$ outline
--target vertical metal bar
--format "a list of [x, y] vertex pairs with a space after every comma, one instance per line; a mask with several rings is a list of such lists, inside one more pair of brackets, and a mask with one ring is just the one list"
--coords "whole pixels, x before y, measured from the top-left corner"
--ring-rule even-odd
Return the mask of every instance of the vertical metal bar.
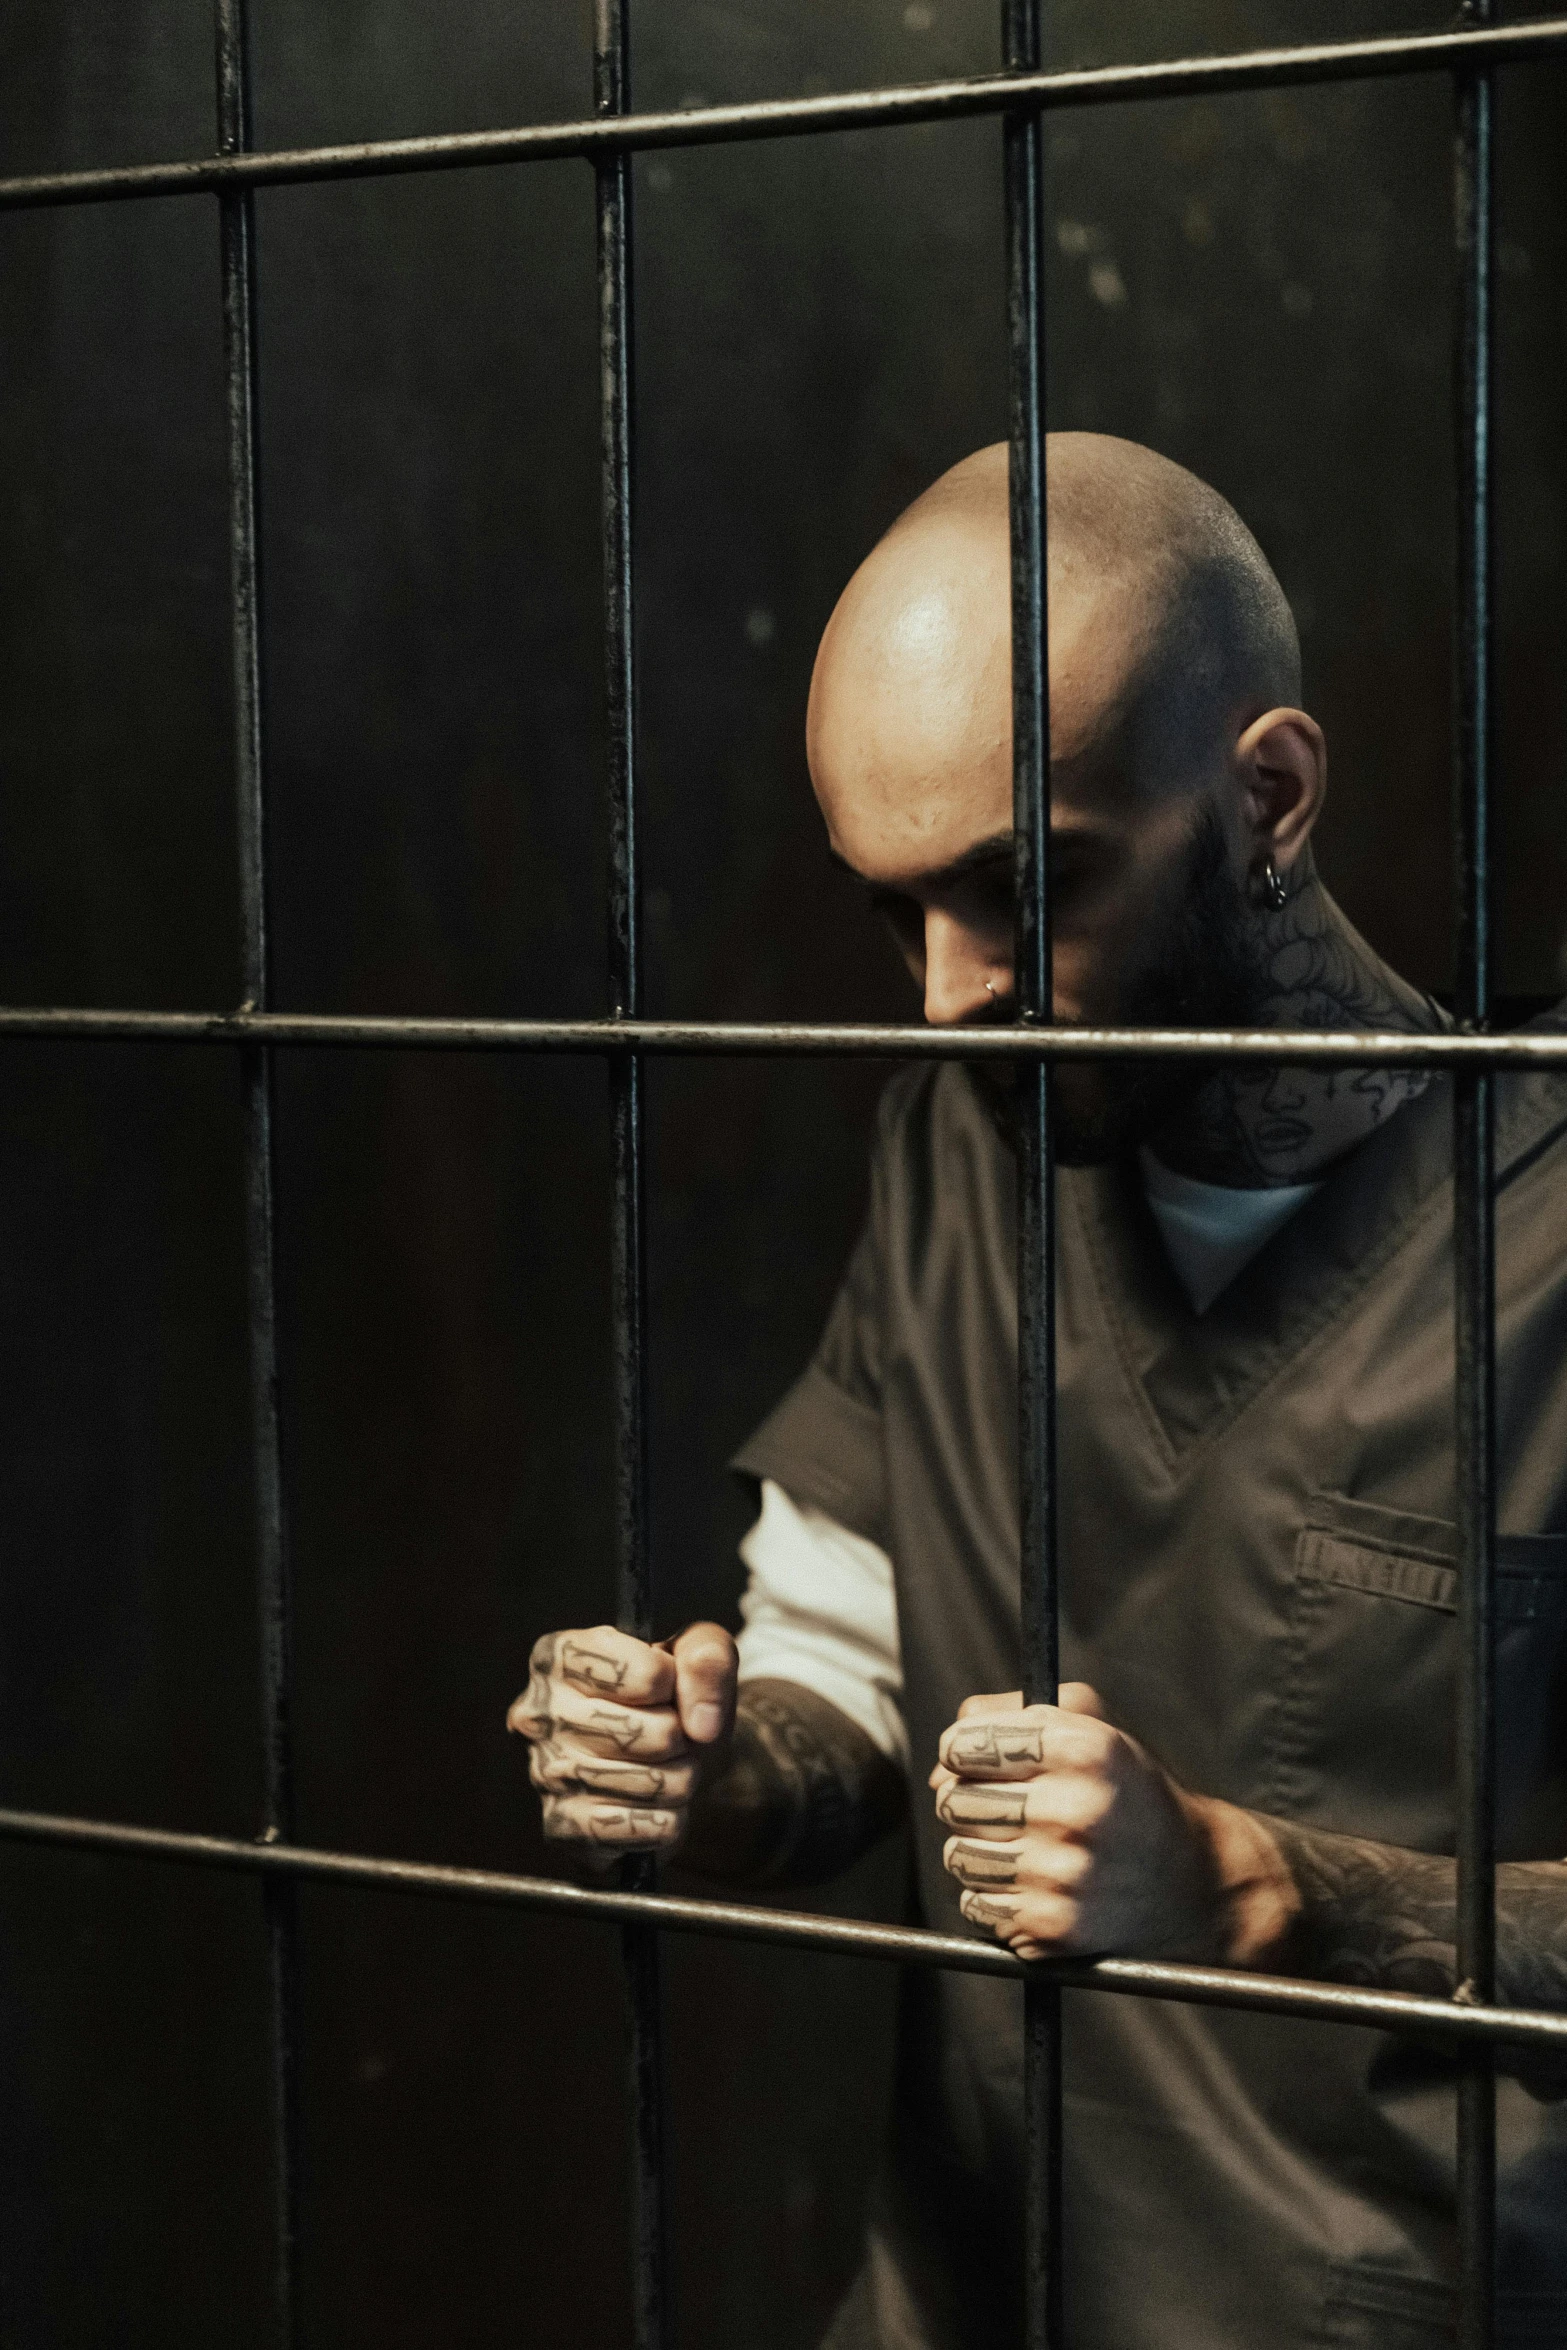
[[[259, 1009], [269, 1005], [259, 522], [255, 227], [252, 195], [238, 191], [219, 197], [228, 469], [237, 808], [244, 1002]], [[292, 1612], [282, 1492], [276, 1316], [271, 1054], [265, 1048], [245, 1047], [240, 1055], [244, 1113], [246, 1245], [262, 1719], [264, 1837], [291, 1841], [294, 1831], [291, 1730]], [[263, 1885], [268, 1960], [273, 2101], [274, 2301], [276, 2337], [285, 2350], [299, 2340], [296, 2257], [298, 2236], [298, 1950], [296, 1890], [281, 1878]], [[218, 133], [220, 153], [244, 152], [252, 144], [246, 0], [215, 0]]]
[[[1043, 130], [1038, 111], [1004, 118], [1009, 384], [1014, 776], [1016, 1008], [1022, 1022], [1052, 1019], [1049, 869], [1049, 738], [1044, 469]], [[1058, 1615], [1056, 1578], [1054, 1165], [1050, 1131], [1051, 1079], [1043, 1063], [1021, 1066], [1017, 1083], [1018, 1187], [1018, 1334], [1021, 1606], [1024, 1692], [1029, 1702], [1054, 1702], [1058, 1683]], [[1061, 2012], [1059, 1988], [1042, 1977], [1025, 1985], [1024, 2050], [1025, 2192], [1025, 2340], [1028, 2350], [1060, 2350], [1064, 2341], [1061, 2280]], [[1036, 70], [1040, 60], [1040, 0], [1003, 0], [1003, 53], [1007, 70]]]
[[[1457, 1964], [1461, 1997], [1488, 2002], [1495, 1994], [1494, 1636], [1495, 1454], [1493, 1078], [1459, 1073], [1454, 1088], [1455, 1387], [1460, 1655], [1457, 1719]], [[1457, 84], [1455, 137], [1457, 562], [1455, 828], [1458, 907], [1455, 1005], [1461, 1026], [1484, 1030], [1490, 1014], [1490, 881], [1489, 796], [1493, 718], [1491, 442], [1492, 296], [1492, 94], [1490, 74], [1463, 74]], [[1495, 2076], [1493, 2055], [1485, 2050], [1467, 2059], [1460, 2079], [1458, 2118], [1459, 2350], [1490, 2350], [1495, 2338]], [[1466, 22], [1488, 22], [1492, 0], [1465, 0]]]
[[[632, 1018], [641, 1010], [633, 580], [633, 319], [630, 155], [620, 154], [596, 165], [609, 804], [609, 975], [613, 1011]], [[610, 1062], [613, 1173], [612, 1286], [615, 1508], [620, 1625], [647, 1640], [653, 1632], [647, 1489], [645, 1197], [641, 1058], [628, 1051]], [[654, 1928], [634, 1925], [623, 1936], [629, 2005], [634, 2317], [636, 2350], [665, 2350], [672, 2336], [667, 2227], [659, 1943]], [[627, 0], [595, 0], [594, 96], [598, 114], [624, 113], [630, 105]], [[650, 1859], [625, 1863], [624, 1878], [635, 1890], [653, 1890], [657, 1874]]]

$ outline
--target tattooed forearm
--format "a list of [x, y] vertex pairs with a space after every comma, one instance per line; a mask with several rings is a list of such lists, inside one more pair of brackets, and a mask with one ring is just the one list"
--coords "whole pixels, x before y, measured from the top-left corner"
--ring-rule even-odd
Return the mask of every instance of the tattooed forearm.
[[[1456, 1870], [1454, 1861], [1271, 1819], [1265, 1822], [1300, 1896], [1300, 1911], [1277, 1964], [1310, 1976], [1440, 1998], [1451, 1997], [1458, 1984], [1456, 1945]], [[1567, 2008], [1567, 1862], [1504, 1863], [1496, 1870], [1496, 1976], [1499, 2002], [1522, 2007]], [[1531, 2076], [1537, 2071], [1563, 2087], [1561, 2059], [1511, 2059], [1506, 2069]]]
[[[1456, 1988], [1456, 1873], [1454, 1861], [1272, 1819], [1267, 1823], [1301, 1896], [1302, 1909], [1294, 1930], [1298, 1954], [1317, 1975], [1444, 1998]], [[1567, 1862], [1504, 1863], [1496, 1872], [1497, 1978], [1499, 1999], [1519, 2006], [1567, 2006]]]
[[860, 1728], [814, 1692], [786, 1681], [756, 1680], [742, 1685], [729, 1755], [723, 1773], [701, 1788], [692, 1807], [690, 1827], [680, 1856], [682, 1864], [704, 1874], [752, 1884], [812, 1883], [839, 1872], [899, 1822], [906, 1800], [905, 1778]]

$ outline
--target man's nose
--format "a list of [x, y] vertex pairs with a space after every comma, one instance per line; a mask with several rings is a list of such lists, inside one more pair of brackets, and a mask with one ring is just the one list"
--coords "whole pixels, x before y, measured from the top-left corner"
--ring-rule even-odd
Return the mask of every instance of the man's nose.
[[964, 925], [939, 910], [930, 909], [925, 916], [925, 1019], [932, 1025], [953, 1025], [994, 1013], [995, 1007], [1011, 994], [1011, 974], [996, 963]]

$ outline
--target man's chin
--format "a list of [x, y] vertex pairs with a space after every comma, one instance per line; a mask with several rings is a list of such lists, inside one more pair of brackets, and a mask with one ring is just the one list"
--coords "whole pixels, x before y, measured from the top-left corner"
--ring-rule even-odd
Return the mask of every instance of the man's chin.
[[1055, 1161], [1062, 1166], [1100, 1166], [1117, 1159], [1142, 1139], [1151, 1117], [1153, 1085], [1139, 1080], [1135, 1063], [1101, 1069], [1077, 1066], [1058, 1069], [1052, 1092], [1052, 1142]]
[[[1066, 1167], [1107, 1165], [1147, 1139], [1169, 1113], [1175, 1097], [1186, 1089], [1187, 1073], [1159, 1063], [1122, 1062], [1103, 1065], [1071, 1064], [1057, 1068], [1052, 1093], [1051, 1133], [1055, 1162]], [[1009, 1144], [1015, 1140], [1017, 1064], [985, 1058], [968, 1064], [969, 1072], [988, 1111]]]

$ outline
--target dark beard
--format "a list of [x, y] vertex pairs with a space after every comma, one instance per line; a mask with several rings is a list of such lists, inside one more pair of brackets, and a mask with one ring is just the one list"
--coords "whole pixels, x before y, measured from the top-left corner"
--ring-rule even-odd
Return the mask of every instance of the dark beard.
[[[1257, 986], [1255, 955], [1243, 898], [1230, 872], [1224, 836], [1211, 808], [1200, 809], [1189, 843], [1178, 915], [1152, 961], [1117, 988], [1111, 1011], [1090, 1025], [1192, 1028], [1243, 1024]], [[1165, 1059], [1058, 1063], [1052, 1090], [1053, 1154], [1062, 1165], [1102, 1165], [1145, 1140], [1213, 1074], [1209, 1063]], [[1009, 1140], [1013, 1135], [1016, 1071], [1010, 1063], [985, 1061], [968, 1064], [982, 1096]]]

